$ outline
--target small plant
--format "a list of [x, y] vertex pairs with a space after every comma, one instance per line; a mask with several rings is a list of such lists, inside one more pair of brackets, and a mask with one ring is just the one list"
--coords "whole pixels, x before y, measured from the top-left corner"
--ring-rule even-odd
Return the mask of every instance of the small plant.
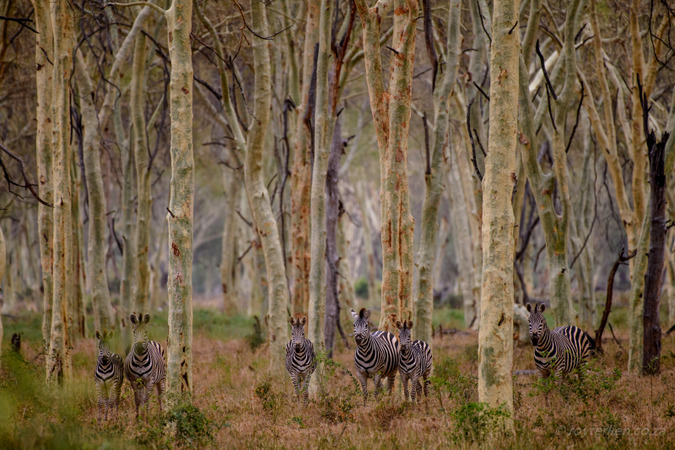
[[476, 443], [481, 442], [495, 432], [504, 432], [504, 421], [510, 418], [510, 415], [503, 405], [496, 408], [492, 408], [486, 403], [471, 402], [463, 405], [452, 413], [455, 424], [455, 430], [452, 436], [453, 440], [457, 443], [465, 442], [468, 443]]
[[272, 390], [272, 386], [270, 380], [265, 380], [257, 385], [255, 389], [255, 396], [261, 400], [263, 408], [267, 410], [273, 410], [276, 402], [276, 396]]
[[477, 385], [477, 379], [473, 376], [466, 376], [460, 371], [458, 362], [450, 357], [445, 357], [435, 364], [434, 371], [434, 375], [431, 379], [434, 389], [439, 397], [443, 391], [452, 397], [459, 397], [462, 402], [466, 403], [476, 399]]
[[357, 279], [354, 285], [354, 289], [355, 293], [359, 298], [364, 299], [368, 299], [368, 282], [366, 278], [362, 276]]
[[202, 446], [213, 439], [212, 430], [212, 424], [197, 407], [189, 403], [185, 403], [176, 406], [167, 413], [163, 420], [163, 425], [168, 425], [175, 428], [175, 437], [182, 445], [189, 446], [195, 445]]

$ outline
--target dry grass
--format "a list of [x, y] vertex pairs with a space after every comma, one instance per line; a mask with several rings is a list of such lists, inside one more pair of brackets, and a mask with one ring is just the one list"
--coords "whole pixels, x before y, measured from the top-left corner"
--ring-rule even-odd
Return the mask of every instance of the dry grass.
[[[157, 419], [156, 399], [152, 398], [150, 425], [136, 424], [129, 387], [125, 387], [124, 400], [118, 420], [104, 425], [97, 424], [93, 378], [94, 346], [92, 339], [77, 342], [74, 351], [74, 369], [75, 385], [64, 390], [67, 394], [50, 393], [47, 401], [39, 399], [41, 386], [24, 382], [15, 365], [3, 369], [0, 394], [12, 391], [15, 399], [0, 402], [0, 437], [11, 447], [99, 446], [107, 441], [113, 447], [177, 445], [237, 448], [262, 447], [310, 447], [369, 448], [475, 446], [503, 448], [596, 447], [626, 448], [631, 447], [664, 448], [675, 446], [675, 337], [664, 338], [662, 374], [654, 379], [623, 373], [627, 364], [626, 355], [613, 341], [605, 342], [605, 355], [593, 360], [582, 383], [573, 376], [568, 380], [544, 384], [538, 376], [516, 375], [514, 387], [516, 436], [504, 436], [499, 431], [500, 417], [494, 411], [480, 412], [476, 394], [477, 336], [471, 333], [461, 333], [434, 340], [435, 378], [429, 399], [415, 406], [402, 401], [398, 381], [394, 395], [371, 400], [365, 405], [351, 375], [353, 351], [340, 347], [325, 379], [326, 393], [312, 400], [307, 406], [296, 403], [288, 374], [268, 374], [266, 346], [252, 352], [244, 338], [221, 340], [196, 328], [194, 346], [195, 404], [210, 422], [211, 439], [201, 433], [180, 441], [170, 438], [167, 427]], [[534, 369], [531, 347], [516, 347], [514, 357], [514, 370]], [[24, 350], [25, 368], [38, 381], [42, 373], [36, 351], [28, 347]], [[33, 397], [18, 395], [17, 390], [37, 390]], [[619, 338], [627, 345], [625, 333], [618, 331]]]

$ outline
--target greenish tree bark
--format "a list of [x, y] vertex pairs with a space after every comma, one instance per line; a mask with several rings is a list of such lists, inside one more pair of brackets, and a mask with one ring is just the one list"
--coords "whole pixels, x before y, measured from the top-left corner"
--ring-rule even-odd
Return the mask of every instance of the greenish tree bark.
[[390, 67], [390, 81], [385, 94], [380, 49], [381, 21], [389, 5], [387, 1], [380, 0], [370, 9], [365, 0], [357, 0], [355, 4], [362, 21], [364, 58], [370, 102], [380, 154], [381, 200], [381, 233], [383, 260], [381, 311], [379, 329], [394, 331], [396, 318], [410, 318], [413, 312], [412, 297], [413, 255], [412, 243], [414, 221], [410, 213], [407, 172], [407, 156], [415, 40], [415, 25], [419, 9], [417, 0], [396, 0], [393, 5], [395, 9], [392, 46], [395, 50]]
[[50, 345], [46, 360], [47, 370], [47, 379], [52, 382], [69, 379], [71, 374], [70, 345], [68, 339], [69, 303], [72, 299], [73, 275], [73, 242], [71, 214], [71, 190], [70, 165], [72, 151], [70, 147], [70, 75], [73, 69], [74, 19], [69, 3], [65, 0], [51, 0], [50, 6], [54, 45], [52, 106], [53, 110], [53, 170], [52, 177], [54, 185], [54, 231], [53, 238], [54, 252], [53, 273], [54, 279]]
[[[271, 363], [270, 368], [271, 373], [282, 373], [284, 369], [285, 346], [288, 333], [286, 318], [288, 302], [288, 289], [278, 228], [270, 202], [269, 194], [265, 185], [262, 168], [265, 139], [270, 119], [271, 93], [271, 74], [269, 48], [269, 41], [253, 37], [253, 53], [255, 69], [255, 88], [254, 111], [255, 120], [249, 130], [245, 163], [245, 182], [249, 203], [257, 233], [260, 238], [265, 259], [269, 298], [268, 319]], [[252, 27], [260, 36], [269, 36], [269, 29], [266, 13], [261, 2], [251, 2]]]
[[311, 261], [310, 238], [310, 215], [312, 162], [312, 132], [311, 125], [313, 121], [316, 94], [312, 87], [316, 84], [315, 57], [315, 48], [318, 44], [319, 3], [314, 0], [307, 0], [305, 7], [305, 33], [302, 67], [302, 99], [297, 119], [295, 136], [296, 140], [294, 151], [291, 181], [291, 214], [292, 268], [291, 272], [293, 281], [292, 306], [292, 313], [309, 313], [309, 280]]
[[[38, 194], [48, 203], [53, 204], [53, 184], [52, 163], [53, 159], [52, 142], [52, 130], [53, 116], [52, 103], [53, 83], [52, 78], [54, 73], [49, 66], [49, 61], [53, 61], [53, 37], [49, 7], [49, 3], [39, 0], [32, 0], [34, 11], [37, 32], [35, 49], [37, 98], [36, 115], [37, 124], [36, 135], [36, 155], [38, 174]], [[38, 207], [38, 233], [40, 253], [40, 263], [42, 271], [43, 303], [43, 314], [42, 327], [43, 349], [47, 353], [50, 344], [52, 313], [53, 289], [53, 210], [39, 202]]]
[[182, 398], [187, 400], [193, 391], [192, 336], [192, 290], [194, 179], [193, 135], [192, 131], [193, 109], [192, 99], [193, 91], [193, 74], [191, 40], [192, 16], [192, 0], [173, 0], [169, 9], [164, 12], [168, 33], [169, 55], [171, 63], [170, 88], [171, 144], [171, 173], [169, 209], [167, 216], [169, 235], [169, 265], [168, 286], [169, 308], [168, 322], [169, 326], [167, 364], [167, 404], [174, 404]]
[[434, 131], [431, 143], [431, 155], [427, 155], [427, 167], [425, 173], [425, 195], [422, 210], [421, 239], [419, 248], [418, 267], [419, 272], [417, 290], [418, 295], [415, 307], [416, 324], [415, 329], [415, 338], [427, 342], [430, 346], [432, 342], [432, 318], [433, 308], [434, 266], [436, 262], [438, 219], [438, 210], [443, 189], [444, 151], [448, 143], [450, 96], [454, 86], [459, 65], [460, 47], [460, 33], [459, 29], [461, 5], [459, 0], [453, 0], [450, 4], [450, 10], [448, 15], [447, 42], [448, 52], [441, 83], [436, 82], [433, 94], [434, 99]]
[[131, 121], [134, 139], [134, 156], [137, 186], [137, 218], [135, 228], [136, 260], [137, 268], [133, 294], [133, 309], [140, 314], [148, 313], [147, 301], [149, 296], [150, 268], [149, 254], [150, 232], [152, 217], [152, 206], [150, 161], [144, 110], [145, 103], [146, 53], [146, 40], [144, 34], [139, 34], [136, 40], [134, 50], [130, 96]]
[[[511, 200], [516, 174], [516, 143], [518, 128], [518, 110], [512, 106], [518, 104], [518, 64], [520, 45], [520, 34], [508, 32], [518, 20], [519, 0], [496, 0], [493, 5], [492, 34], [492, 45], [490, 59], [490, 131], [483, 183], [483, 278], [481, 292], [481, 324], [479, 332], [479, 368], [478, 387], [479, 401], [488, 403], [492, 407], [504, 406], [510, 414], [513, 410], [512, 364], [513, 360], [513, 276], [514, 240], [513, 225], [515, 221]], [[513, 422], [508, 420], [506, 426], [513, 431]]]
[[107, 279], [106, 264], [107, 243], [106, 238], [106, 225], [107, 203], [104, 190], [100, 159], [98, 124], [98, 115], [92, 100], [94, 96], [94, 88], [81, 52], [76, 53], [76, 79], [80, 95], [80, 104], [83, 126], [83, 153], [84, 169], [87, 181], [89, 216], [87, 277], [88, 287], [91, 296], [94, 315], [94, 327], [98, 330], [109, 330], [113, 324], [112, 308]]
[[[0, 227], [0, 292], [2, 292], [2, 284], [6, 267], [6, 244], [2, 227]], [[2, 317], [0, 313], [0, 342], [2, 342], [3, 336], [3, 330]], [[0, 311], [2, 310], [3, 304], [3, 299], [0, 299]], [[0, 346], [0, 358], [2, 355], [2, 346]]]

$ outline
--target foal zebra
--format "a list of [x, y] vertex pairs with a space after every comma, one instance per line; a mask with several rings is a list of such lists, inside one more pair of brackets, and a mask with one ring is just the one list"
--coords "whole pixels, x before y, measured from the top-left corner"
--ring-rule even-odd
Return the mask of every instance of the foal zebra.
[[304, 402], [308, 403], [308, 386], [312, 375], [316, 368], [315, 355], [312, 342], [305, 338], [304, 327], [307, 321], [306, 315], [296, 317], [290, 317], [290, 322], [292, 329], [292, 336], [286, 347], [286, 367], [292, 379], [296, 392], [297, 399], [300, 400], [300, 394], [303, 393]]
[[542, 313], [546, 309], [544, 304], [533, 305], [527, 303], [526, 307], [530, 314], [528, 319], [530, 336], [535, 349], [534, 355], [535, 365], [544, 378], [548, 378], [552, 371], [556, 371], [561, 375], [565, 375], [582, 365], [596, 346], [595, 342], [587, 333], [575, 326], [564, 326], [550, 330]]
[[[401, 347], [399, 369], [402, 385], [403, 383], [405, 400], [408, 401], [408, 380], [411, 380], [411, 395], [413, 403], [416, 401], [416, 397], [421, 395], [423, 390], [425, 396], [428, 396], [428, 387], [430, 383], [430, 375], [433, 358], [431, 350], [426, 342], [419, 340], [411, 341], [411, 331], [413, 326], [413, 322], [409, 320], [403, 322], [397, 321], [396, 325], [399, 330], [399, 339]], [[424, 387], [419, 380], [420, 377], [424, 379]]]
[[147, 403], [148, 397], [153, 387], [156, 387], [160, 414], [162, 410], [162, 396], [164, 391], [165, 373], [164, 351], [161, 345], [154, 341], [149, 341], [146, 326], [150, 319], [149, 314], [137, 316], [133, 313], [130, 317], [133, 328], [134, 343], [131, 350], [127, 356], [124, 365], [125, 374], [131, 385], [134, 392], [137, 419], [139, 415], [139, 408]]
[[357, 315], [352, 308], [351, 313], [354, 320], [354, 334], [357, 347], [355, 353], [354, 361], [357, 377], [361, 384], [365, 402], [367, 398], [367, 380], [372, 376], [375, 386], [375, 393], [376, 397], [381, 387], [381, 378], [388, 378], [387, 389], [392, 390], [400, 359], [400, 343], [394, 334], [384, 331], [370, 332], [368, 320], [371, 311], [362, 308]]
[[98, 420], [101, 420], [102, 411], [104, 411], [104, 420], [108, 421], [108, 410], [115, 409], [115, 417], [117, 415], [123, 381], [123, 362], [121, 356], [110, 351], [109, 339], [112, 335], [112, 331], [105, 332], [101, 333], [97, 330], [95, 334], [98, 344], [98, 352], [97, 363], [94, 375], [98, 400]]

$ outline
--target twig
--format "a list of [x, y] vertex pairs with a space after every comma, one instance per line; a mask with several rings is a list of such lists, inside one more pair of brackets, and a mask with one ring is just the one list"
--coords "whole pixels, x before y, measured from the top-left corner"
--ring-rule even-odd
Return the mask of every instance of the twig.
[[153, 8], [161, 14], [164, 15], [166, 11], [159, 6], [150, 2], [140, 1], [134, 1], [136, 2], [122, 3], [117, 2], [107, 3], [104, 8], [111, 6], [128, 7], [133, 6], [145, 6]]
[[239, 209], [237, 209], [235, 210], [238, 215], [249, 227], [253, 228], [253, 226], [252, 222], [246, 219], [241, 213]]
[[473, 164], [475, 172], [480, 180], [482, 181], [483, 177], [477, 165], [476, 157], [475, 144], [471, 127], [470, 113], [473, 102], [473, 98], [469, 103], [467, 107], [467, 111], [466, 115], [467, 121], [467, 128], [469, 135], [472, 151], [472, 156], [471, 160]]
[[[426, 167], [425, 172], [426, 175], [430, 175], [431, 173], [430, 152], [429, 133], [426, 111], [425, 111], [422, 118], [424, 130], [425, 144]], [[425, 0], [425, 4], [427, 3]]]
[[570, 149], [571, 143], [576, 131], [579, 124], [581, 107], [582, 107], [583, 101], [585, 95], [584, 90], [584, 84], [580, 79], [581, 89], [581, 93], [579, 102], [577, 110], [576, 119], [569, 139], [564, 153], [568, 153], [569, 149]]
[[557, 96], [555, 93], [545, 66], [545, 60], [543, 55], [540, 50], [539, 43], [538, 39], [535, 46], [536, 52], [540, 60], [542, 70], [546, 83], [546, 85], [550, 91], [550, 94], [553, 96], [554, 100], [557, 100]]
[[474, 81], [472, 81], [473, 84], [487, 100], [490, 101], [490, 98], [488, 94], [484, 92], [482, 88]]
[[26, 173], [24, 164], [22, 159], [9, 150], [4, 144], [0, 143], [0, 150], [1, 150], [18, 163], [21, 174], [25, 184], [21, 185], [13, 181], [10, 176], [8, 170], [0, 158], [0, 166], [3, 171], [5, 180], [7, 181], [9, 187], [9, 191], [13, 193], [10, 186], [17, 186], [29, 190], [33, 197], [42, 204], [49, 207], [53, 207], [53, 205], [48, 203], [41, 198], [34, 188], [35, 184], [31, 184]]
[[484, 18], [478, 0], [474, 0], [477, 4], [480, 19], [481, 25], [485, 33], [489, 40], [490, 44], [492, 44], [492, 40], [490, 35], [487, 30], [484, 23]]

